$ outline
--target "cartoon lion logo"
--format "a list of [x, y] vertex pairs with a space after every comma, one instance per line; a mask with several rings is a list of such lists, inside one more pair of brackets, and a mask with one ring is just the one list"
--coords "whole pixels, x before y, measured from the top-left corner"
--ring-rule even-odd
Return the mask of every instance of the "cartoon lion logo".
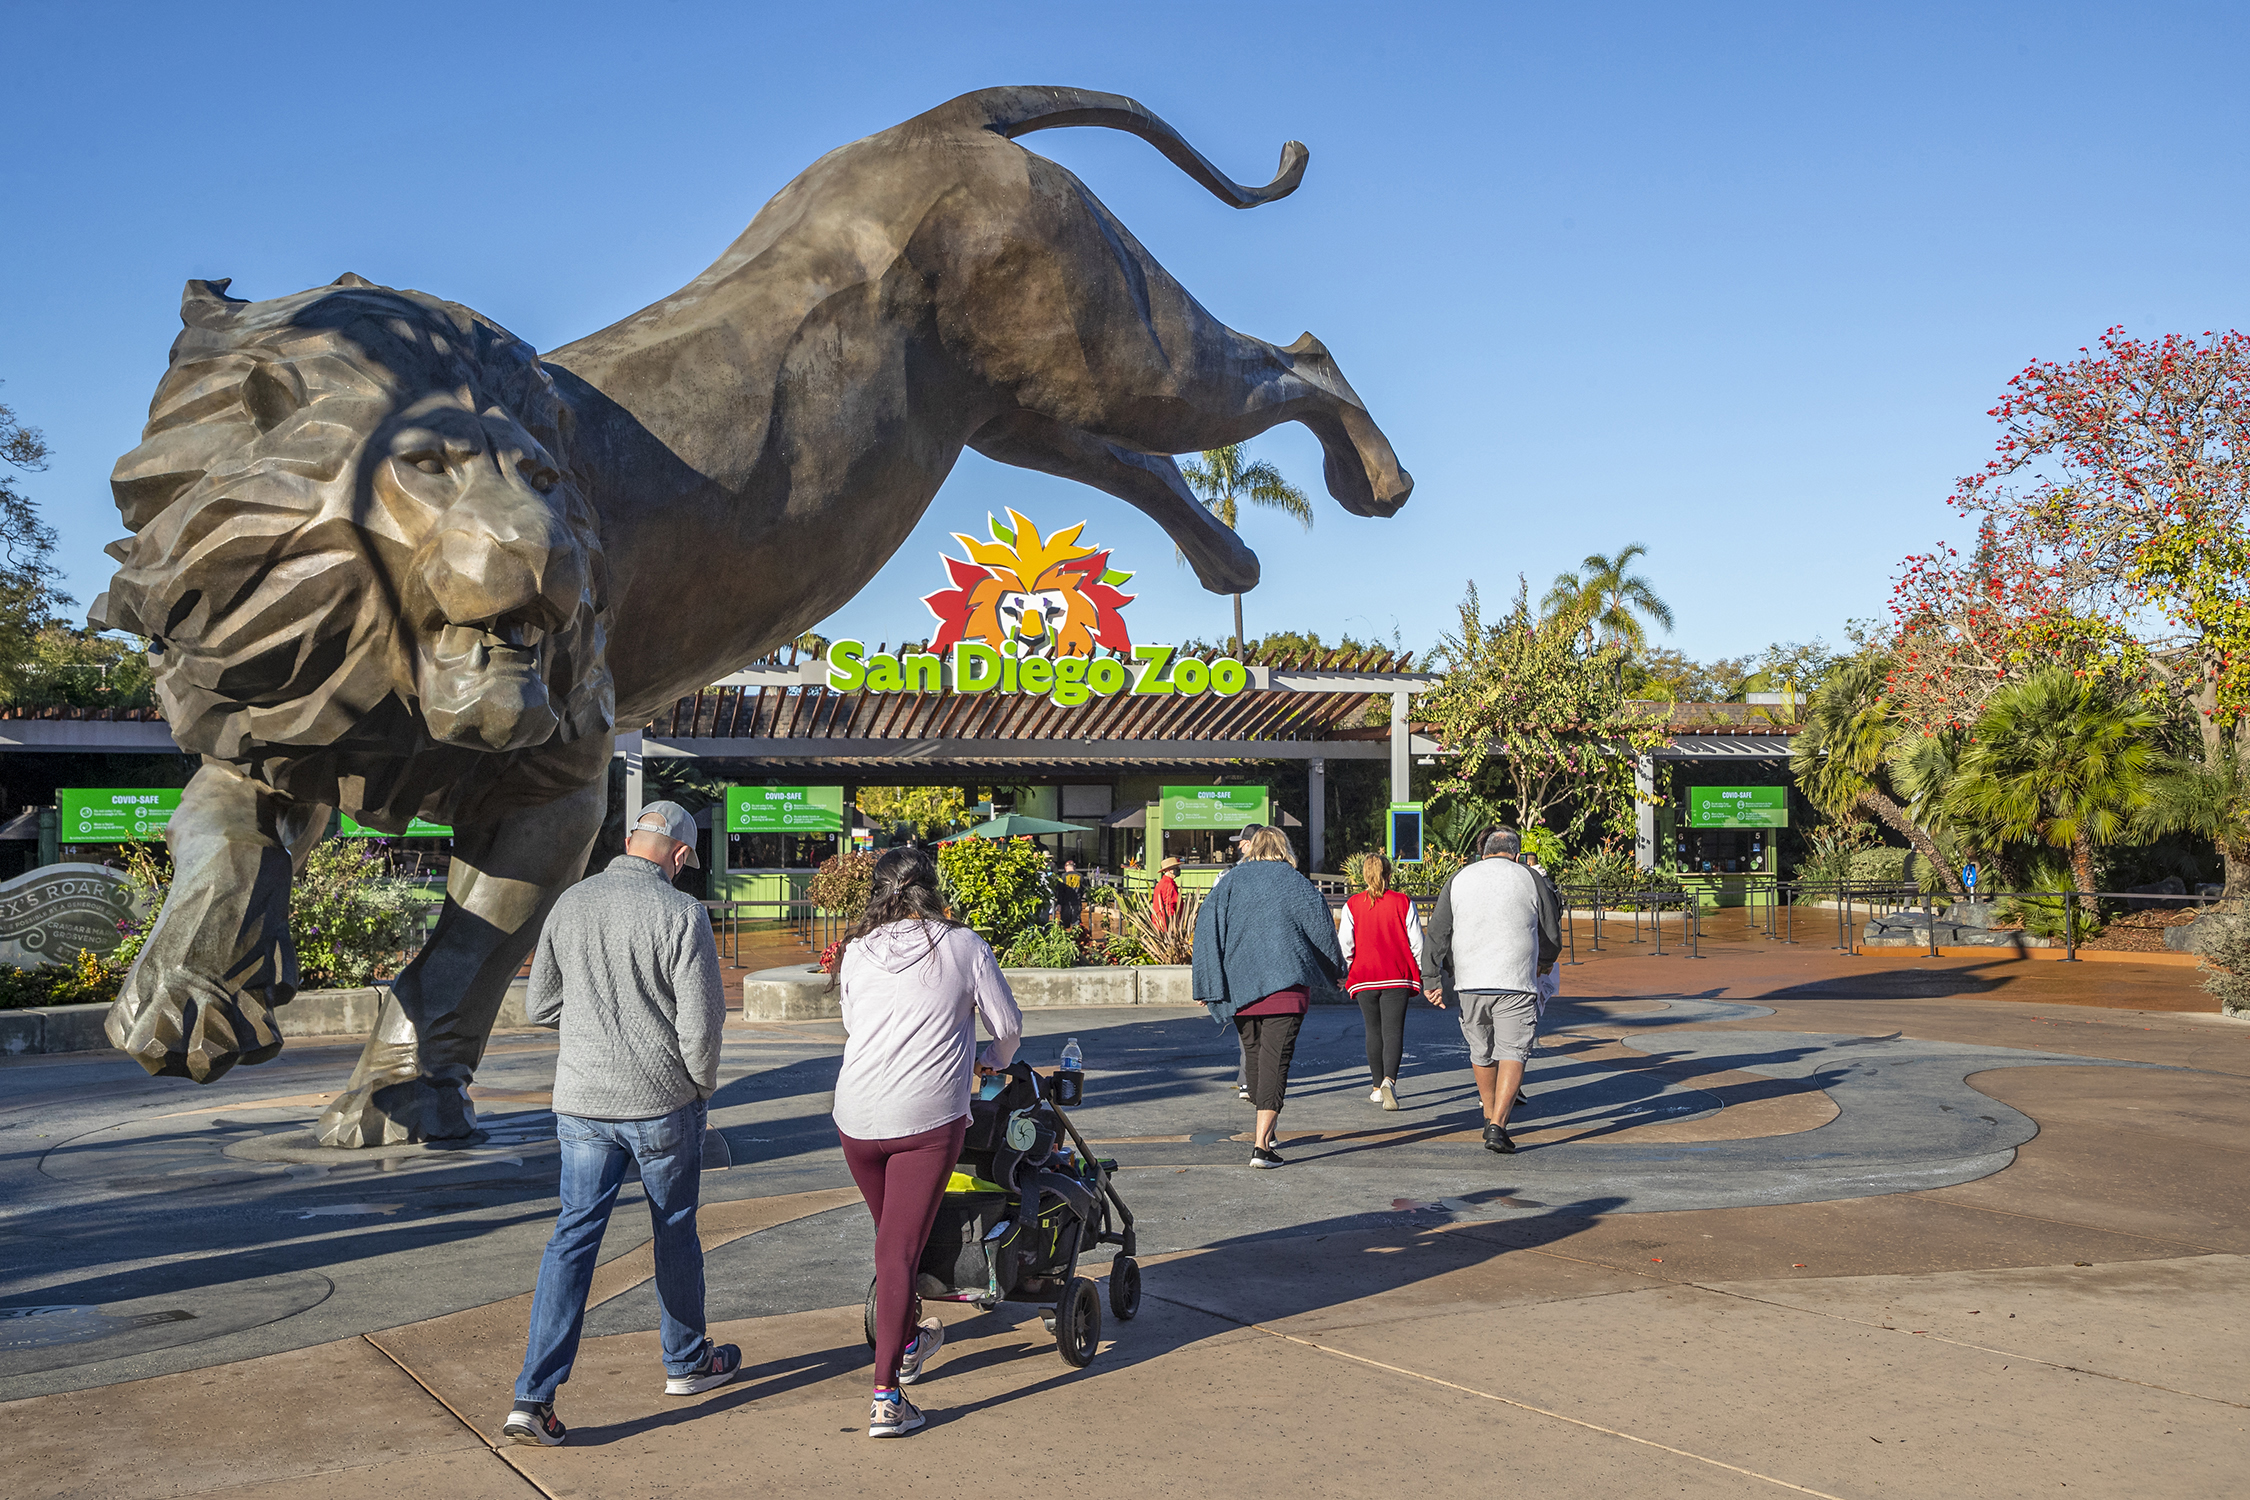
[[1078, 545], [1084, 521], [1043, 538], [1035, 524], [1010, 508], [1008, 527], [988, 515], [991, 543], [955, 534], [973, 562], [942, 557], [955, 587], [925, 596], [923, 601], [941, 625], [930, 649], [941, 654], [966, 637], [978, 639], [997, 650], [1014, 640], [1019, 655], [1092, 657], [1097, 646], [1128, 656], [1133, 646], [1120, 610], [1134, 599], [1117, 591], [1133, 574], [1108, 570], [1109, 551]]

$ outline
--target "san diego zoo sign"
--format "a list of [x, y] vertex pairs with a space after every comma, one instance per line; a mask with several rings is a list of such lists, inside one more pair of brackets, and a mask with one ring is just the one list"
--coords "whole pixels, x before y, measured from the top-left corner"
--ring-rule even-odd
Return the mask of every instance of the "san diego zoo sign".
[[837, 640], [828, 647], [826, 684], [837, 692], [998, 694], [1046, 697], [1059, 707], [1076, 707], [1095, 697], [1181, 695], [1234, 696], [1250, 685], [1250, 670], [1233, 656], [1204, 661], [1180, 655], [1172, 645], [1134, 644], [1121, 611], [1136, 597], [1118, 591], [1134, 575], [1111, 569], [1109, 551], [1080, 544], [1084, 521], [1043, 537], [1034, 524], [1011, 508], [1007, 525], [989, 516], [990, 542], [955, 533], [969, 560], [940, 555], [953, 586], [922, 598], [940, 626], [925, 651], [869, 654], [861, 640]]

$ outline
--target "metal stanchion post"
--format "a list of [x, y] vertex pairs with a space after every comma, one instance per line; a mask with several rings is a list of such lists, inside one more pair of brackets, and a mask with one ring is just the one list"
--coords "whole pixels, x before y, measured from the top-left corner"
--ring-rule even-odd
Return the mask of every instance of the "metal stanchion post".
[[1602, 910], [1603, 904], [1601, 892], [1598, 886], [1593, 890], [1593, 914], [1594, 926], [1593, 951], [1599, 954], [1602, 950]]
[[1692, 921], [1691, 932], [1691, 957], [1698, 959], [1702, 957], [1700, 953], [1700, 919], [1701, 905], [1699, 893], [1690, 892], [1690, 909]]
[[1662, 956], [1662, 909], [1664, 898], [1662, 893], [1655, 893], [1652, 915], [1656, 956]]
[[1937, 932], [1937, 923], [1938, 919], [1936, 901], [1933, 895], [1929, 903], [1928, 909], [1930, 918], [1929, 931], [1929, 957], [1934, 958], [1940, 956]]
[[2077, 962], [2075, 935], [2075, 916], [2077, 891], [2071, 889], [2063, 892], [2063, 907], [2064, 929], [2067, 962]]
[[1575, 957], [1575, 915], [1568, 897], [1564, 897], [1564, 921], [1569, 949], [1568, 966], [1576, 966], [1578, 962]]

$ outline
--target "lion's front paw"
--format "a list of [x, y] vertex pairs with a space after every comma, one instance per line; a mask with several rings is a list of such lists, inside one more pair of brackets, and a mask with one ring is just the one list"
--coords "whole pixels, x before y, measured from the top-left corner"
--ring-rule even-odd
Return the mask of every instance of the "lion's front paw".
[[154, 1076], [185, 1077], [201, 1083], [213, 1082], [238, 1063], [254, 1065], [272, 1059], [284, 1046], [271, 1008], [257, 995], [226, 990], [185, 970], [172, 969], [152, 979], [153, 965], [137, 965], [105, 1019], [105, 1036]]
[[371, 1078], [357, 1082], [325, 1109], [315, 1127], [317, 1140], [324, 1146], [348, 1148], [464, 1138], [476, 1133], [476, 1113], [463, 1084], [452, 1079], [414, 1076], [401, 1079]]

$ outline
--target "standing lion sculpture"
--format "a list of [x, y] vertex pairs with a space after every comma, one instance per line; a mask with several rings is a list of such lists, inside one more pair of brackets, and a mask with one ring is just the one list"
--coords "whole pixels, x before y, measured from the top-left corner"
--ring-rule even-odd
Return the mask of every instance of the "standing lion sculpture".
[[470, 309], [358, 278], [260, 303], [227, 297], [227, 281], [188, 283], [178, 337], [140, 446], [118, 463], [112, 485], [130, 536], [92, 622], [148, 637], [162, 705], [180, 747], [203, 758], [168, 832], [175, 866], [169, 898], [107, 1021], [109, 1037], [152, 1073], [206, 1081], [280, 1051], [273, 1015], [299, 984], [286, 918], [291, 880], [338, 808], [392, 833], [420, 814], [456, 828], [447, 898], [431, 940], [397, 980], [349, 1084], [319, 1119], [317, 1137], [333, 1147], [463, 1137], [476, 1127], [467, 1089], [506, 991], [557, 895], [580, 875], [603, 817], [614, 738], [678, 697], [775, 648], [852, 598], [908, 536], [964, 448], [1115, 494], [1157, 519], [1215, 593], [1253, 587], [1257, 559], [1198, 503], [1169, 455], [1234, 443], [1291, 420], [1323, 444], [1327, 488], [1353, 514], [1389, 516], [1412, 490], [1387, 441], [1317, 339], [1279, 347], [1233, 332], [1200, 307], [1071, 172], [1012, 143], [1034, 129], [1098, 125], [1139, 135], [1228, 204], [1250, 208], [1295, 190], [1308, 154], [1290, 142], [1268, 187], [1234, 184], [1135, 100], [1067, 88], [980, 90], [825, 156], [778, 193], [718, 261], [678, 293], [545, 357]]

